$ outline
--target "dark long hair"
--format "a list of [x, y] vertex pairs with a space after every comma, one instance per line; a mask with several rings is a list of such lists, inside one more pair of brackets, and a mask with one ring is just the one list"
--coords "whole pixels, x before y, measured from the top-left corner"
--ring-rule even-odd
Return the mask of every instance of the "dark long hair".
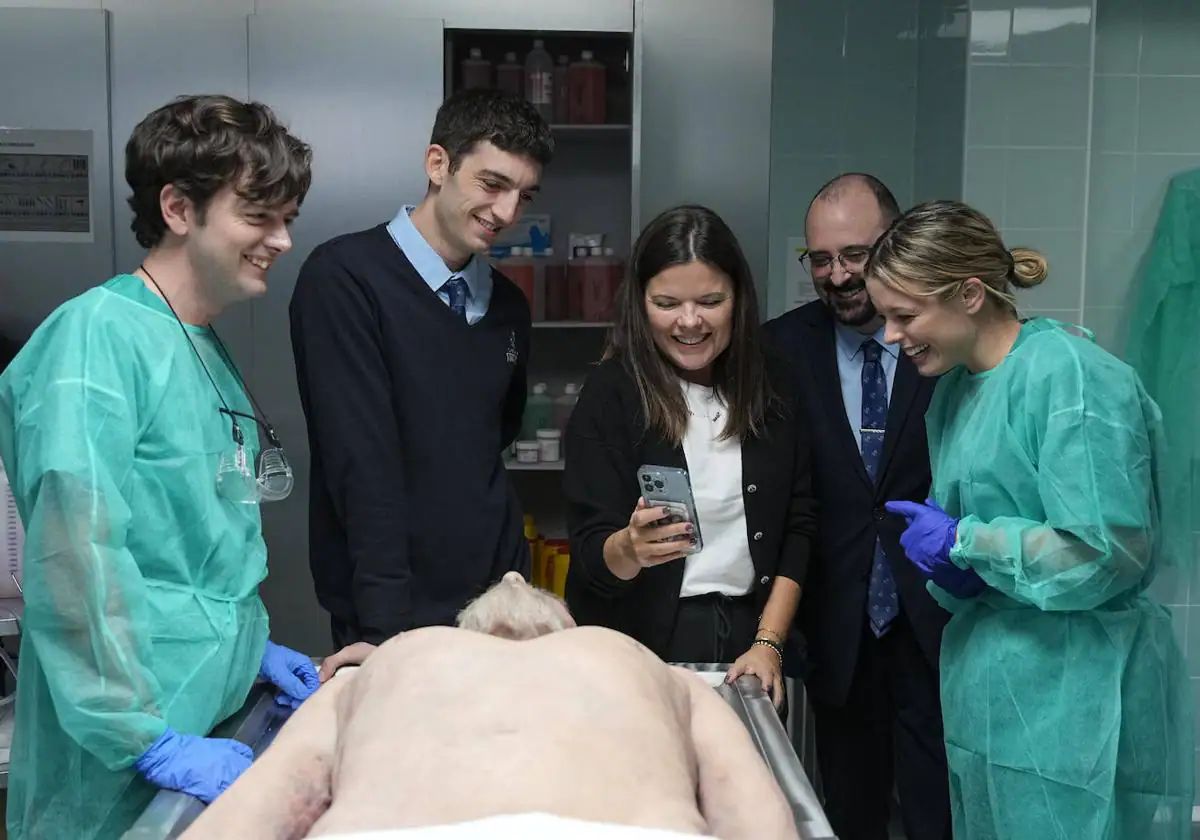
[[742, 440], [762, 433], [765, 415], [774, 398], [767, 378], [755, 287], [745, 257], [732, 231], [718, 215], [704, 206], [684, 205], [663, 212], [644, 228], [634, 246], [626, 278], [616, 300], [615, 322], [604, 356], [620, 360], [637, 385], [648, 427], [676, 444], [681, 444], [688, 425], [688, 409], [676, 370], [656, 346], [649, 326], [645, 298], [648, 282], [667, 268], [700, 261], [722, 272], [731, 279], [734, 311], [729, 347], [714, 360], [712, 379], [715, 393], [729, 407], [722, 437]]

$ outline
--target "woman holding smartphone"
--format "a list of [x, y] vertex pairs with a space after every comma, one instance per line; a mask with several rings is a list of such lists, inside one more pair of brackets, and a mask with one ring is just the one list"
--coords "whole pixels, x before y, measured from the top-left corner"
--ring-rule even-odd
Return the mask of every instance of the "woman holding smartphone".
[[[572, 556], [566, 586], [567, 601], [579, 623], [601, 624], [626, 633], [671, 662], [733, 662], [729, 680], [748, 673], [758, 676], [778, 707], [784, 699], [782, 668], [784, 647], [798, 604], [816, 526], [809, 447], [787, 369], [763, 349], [754, 284], [738, 242], [726, 224], [707, 207], [681, 206], [664, 212], [644, 229], [634, 246], [629, 272], [616, 301], [616, 322], [604, 358], [588, 379], [567, 428], [565, 479]], [[692, 498], [672, 499], [670, 509], [643, 497], [643, 465], [669, 476], [686, 469]], [[691, 506], [698, 521], [671, 521], [679, 508]]]

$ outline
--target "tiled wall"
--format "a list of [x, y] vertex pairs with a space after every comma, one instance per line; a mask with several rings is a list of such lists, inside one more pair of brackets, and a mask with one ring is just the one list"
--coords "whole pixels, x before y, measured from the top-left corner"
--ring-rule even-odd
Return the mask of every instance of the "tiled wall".
[[774, 26], [770, 211], [769, 316], [787, 310], [787, 261], [794, 258], [787, 248], [788, 237], [803, 235], [803, 220], [809, 201], [820, 186], [838, 173], [851, 170], [869, 171], [885, 181], [903, 204], [912, 199], [917, 103], [917, 0], [776, 0]]
[[[1146, 251], [1168, 180], [1176, 172], [1200, 168], [1200, 4], [1192, 0], [1035, 0], [971, 0], [964, 169], [964, 198], [987, 213], [1000, 225], [1010, 245], [1027, 244], [1046, 253], [1052, 269], [1046, 285], [1020, 295], [1025, 311], [1085, 323], [1107, 349], [1123, 354], [1127, 319], [1137, 292], [1133, 282]], [[1192, 572], [1167, 571], [1156, 580], [1151, 591], [1171, 610], [1189, 665], [1197, 707], [1197, 734], [1200, 738], [1200, 568]], [[1196, 534], [1197, 567], [1200, 567], [1200, 533]]]
[[[1097, 0], [1094, 97], [1088, 225], [1088, 254], [1084, 298], [1084, 320], [1109, 347], [1122, 347], [1126, 317], [1138, 291], [1132, 282], [1145, 255], [1169, 178], [1179, 172], [1200, 168], [1200, 4], [1192, 0]], [[1152, 590], [1171, 609], [1188, 660], [1197, 707], [1197, 735], [1200, 739], [1200, 571], [1191, 575], [1168, 573], [1157, 579]], [[1200, 532], [1196, 536], [1197, 559], [1200, 567]], [[1200, 769], [1200, 740], [1196, 765]]]
[[918, 11], [917, 106], [913, 203], [939, 198], [960, 198], [962, 194], [965, 94], [967, 49], [968, 11], [965, 0], [920, 0]]
[[972, 0], [968, 54], [964, 180], [964, 200], [986, 213], [1000, 227], [1008, 244], [1038, 247], [1049, 259], [1053, 273], [1047, 283], [1022, 295], [1021, 304], [1028, 311], [1077, 322], [1081, 319], [1086, 215], [1089, 110], [1091, 78], [1092, 9], [1090, 0], [1038, 0], [1036, 7], [1008, 0]]

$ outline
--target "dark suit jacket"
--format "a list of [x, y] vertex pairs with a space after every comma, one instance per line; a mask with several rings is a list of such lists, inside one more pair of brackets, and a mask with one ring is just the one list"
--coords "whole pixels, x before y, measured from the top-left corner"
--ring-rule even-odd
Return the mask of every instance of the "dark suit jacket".
[[[635, 382], [617, 360], [601, 362], [589, 377], [569, 421], [565, 445], [566, 460], [564, 482], [570, 533], [570, 562], [566, 586], [567, 601], [578, 623], [608, 626], [636, 638], [661, 657], [666, 649], [675, 623], [685, 564], [680, 560], [644, 570], [630, 582], [614, 577], [603, 560], [603, 542], [614, 532], [627, 526], [641, 492], [636, 472], [642, 464], [687, 467], [682, 449], [647, 430]], [[765, 604], [776, 574], [803, 583], [816, 526], [809, 460], [810, 448], [804, 423], [795, 421], [799, 413], [789, 371], [778, 362], [772, 369], [782, 403], [767, 421], [764, 435], [742, 443], [742, 478], [748, 541], [755, 570], [754, 592], [760, 609]]]
[[904, 527], [903, 518], [885, 513], [884, 502], [899, 499], [925, 501], [931, 481], [924, 417], [936, 380], [921, 377], [903, 353], [899, 358], [891, 393], [882, 461], [876, 483], [871, 482], [847, 420], [838, 373], [833, 319], [823, 302], [815, 301], [768, 322], [766, 329], [776, 349], [793, 361], [802, 404], [808, 411], [808, 434], [813, 446], [814, 488], [820, 505], [819, 534], [800, 609], [799, 624], [806, 638], [810, 670], [805, 678], [806, 688], [817, 700], [836, 705], [843, 704], [853, 676], [865, 622], [865, 603], [877, 534], [896, 578], [902, 610], [910, 622], [922, 651], [936, 670], [942, 629], [949, 617], [925, 590], [925, 580], [905, 556], [898, 542]]

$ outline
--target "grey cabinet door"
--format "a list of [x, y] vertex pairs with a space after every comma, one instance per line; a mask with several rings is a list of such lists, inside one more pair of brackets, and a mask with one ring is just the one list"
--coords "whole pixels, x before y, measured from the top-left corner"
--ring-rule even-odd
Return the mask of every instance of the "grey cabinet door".
[[271, 576], [262, 589], [278, 635], [313, 652], [324, 652], [329, 646], [328, 622], [315, 607], [307, 559], [307, 516], [309, 461], [304, 420], [298, 396], [289, 333], [287, 309], [300, 265], [316, 245], [337, 235], [388, 221], [402, 204], [418, 202], [426, 188], [423, 157], [435, 113], [443, 94], [443, 21], [407, 18], [382, 12], [299, 14], [274, 11], [249, 16], [249, 97], [269, 104], [297, 135], [313, 147], [313, 183], [293, 230], [293, 247], [271, 270], [268, 295], [253, 304], [253, 382], [260, 401], [271, 415], [296, 472], [297, 484], [288, 500], [263, 506], [264, 530], [270, 550]]
[[761, 306], [765, 301], [767, 270], [768, 210], [773, 4], [768, 0], [636, 0], [634, 25], [635, 149], [634, 227], [643, 226], [662, 210], [681, 203], [706, 204], [723, 217], [736, 233], [757, 281]]
[[[17, 130], [0, 134], [0, 154], [14, 156], [1, 162], [5, 170], [22, 176], [6, 179], [5, 219], [0, 219], [0, 330], [11, 338], [24, 340], [57, 305], [108, 279], [113, 274], [107, 35], [108, 14], [100, 10], [5, 8], [0, 9], [0, 127]], [[61, 200], [65, 195], [81, 197], [87, 189], [90, 224], [87, 231], [55, 232], [50, 224], [46, 230], [33, 230], [25, 211], [16, 211], [36, 190], [39, 200]], [[45, 179], [47, 160], [27, 155], [40, 152], [87, 153], [87, 185], [66, 185], [55, 175]], [[38, 146], [29, 146], [32, 137], [21, 130], [38, 132]]]

